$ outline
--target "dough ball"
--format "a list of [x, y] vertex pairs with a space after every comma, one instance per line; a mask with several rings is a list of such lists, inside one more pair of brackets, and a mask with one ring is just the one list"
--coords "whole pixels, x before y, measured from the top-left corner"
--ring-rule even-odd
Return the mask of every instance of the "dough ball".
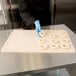
[[62, 34], [66, 34], [66, 31], [62, 30], [59, 30], [55, 33], [62, 35]]
[[60, 44], [61, 48], [68, 49], [66, 48], [70, 48], [70, 44], [62, 43], [64, 44]]
[[67, 39], [62, 39], [61, 38], [60, 43], [69, 43], [69, 40]]
[[39, 38], [39, 43], [44, 43], [45, 41], [45, 39], [43, 38]]
[[68, 35], [63, 34], [62, 35], [58, 35], [58, 37], [63, 39], [68, 37], [66, 36]]
[[56, 39], [50, 39], [50, 43], [58, 43], [58, 40]]
[[56, 34], [50, 34], [49, 37], [50, 38], [52, 39], [57, 38]]
[[42, 31], [38, 33], [40, 34], [39, 35], [42, 37], [46, 36], [44, 35], [46, 34]]
[[59, 48], [59, 45], [57, 44], [52, 44], [51, 43], [50, 48], [56, 49]]
[[44, 50], [48, 48], [48, 44], [44, 43], [42, 44], [40, 44], [39, 49], [43, 49]]

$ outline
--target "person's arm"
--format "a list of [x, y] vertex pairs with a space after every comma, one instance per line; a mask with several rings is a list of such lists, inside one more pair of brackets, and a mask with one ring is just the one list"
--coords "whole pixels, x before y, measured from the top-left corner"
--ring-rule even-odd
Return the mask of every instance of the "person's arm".
[[35, 19], [32, 15], [28, 10], [29, 8], [28, 9], [29, 2], [28, 4], [27, 0], [18, 0], [19, 5], [19, 9], [20, 15], [22, 19], [25, 23], [25, 27], [27, 28], [28, 27], [32, 27], [34, 24]]
[[35, 24], [36, 31], [39, 37], [40, 37], [39, 32], [40, 34], [41, 30], [40, 22], [41, 21], [37, 20], [33, 23]]
[[29, 8], [28, 4], [29, 5], [27, 1], [28, 0], [18, 0], [19, 6], [20, 15], [22, 19], [25, 23], [25, 28], [31, 28], [34, 24], [35, 26], [37, 34], [38, 32], [38, 35], [41, 30], [40, 25], [40, 21], [39, 20], [35, 20], [35, 19], [28, 10], [29, 9], [28, 6]]

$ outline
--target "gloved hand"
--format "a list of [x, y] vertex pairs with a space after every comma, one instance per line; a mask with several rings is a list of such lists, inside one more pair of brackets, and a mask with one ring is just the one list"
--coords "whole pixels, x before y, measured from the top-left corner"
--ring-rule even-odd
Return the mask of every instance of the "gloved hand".
[[38, 37], [39, 35], [40, 37], [39, 32], [41, 32], [40, 22], [41, 21], [37, 20], [33, 23], [35, 24], [36, 31], [38, 35]]

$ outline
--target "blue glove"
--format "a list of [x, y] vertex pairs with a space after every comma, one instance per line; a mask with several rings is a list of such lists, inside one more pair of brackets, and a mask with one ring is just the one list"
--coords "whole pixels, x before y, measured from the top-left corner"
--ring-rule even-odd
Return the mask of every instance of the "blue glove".
[[39, 35], [40, 37], [39, 32], [41, 32], [40, 22], [41, 21], [37, 20], [34, 22], [36, 29], [36, 33], [37, 31], [38, 37]]

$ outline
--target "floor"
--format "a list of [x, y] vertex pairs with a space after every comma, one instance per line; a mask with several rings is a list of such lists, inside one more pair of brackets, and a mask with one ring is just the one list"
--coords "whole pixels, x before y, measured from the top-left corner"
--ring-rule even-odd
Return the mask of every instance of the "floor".
[[55, 70], [47, 72], [40, 73], [29, 75], [28, 75], [21, 73], [14, 74], [8, 75], [3, 75], [6, 76], [70, 76], [68, 72], [64, 67], [63, 69]]

